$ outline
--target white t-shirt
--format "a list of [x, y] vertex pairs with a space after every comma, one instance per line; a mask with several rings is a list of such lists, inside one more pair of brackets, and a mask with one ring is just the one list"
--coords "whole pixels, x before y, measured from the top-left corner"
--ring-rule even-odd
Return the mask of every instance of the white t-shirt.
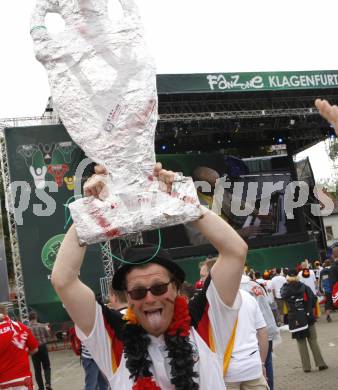
[[324, 267], [318, 266], [320, 267], [316, 268], [313, 270], [316, 278], [318, 280], [320, 278], [320, 274], [323, 268]]
[[286, 279], [285, 277], [281, 275], [276, 275], [278, 276], [274, 276], [271, 281], [271, 287], [274, 291], [275, 289], [275, 297], [281, 299], [280, 288], [286, 283]]
[[[225, 390], [225, 385], [223, 379], [223, 356], [236, 319], [241, 302], [240, 295], [231, 309], [222, 302], [212, 281], [211, 281], [206, 294], [208, 305], [208, 318], [213, 331], [213, 337], [215, 344], [215, 349], [219, 354], [213, 352], [198, 333], [195, 328], [191, 327], [190, 336], [190, 341], [193, 345], [197, 355], [194, 371], [199, 373], [199, 386], [200, 390]], [[130, 373], [126, 367], [126, 361], [123, 354], [116, 371], [114, 372], [112, 361], [114, 360], [112, 344], [113, 341], [105, 324], [101, 306], [96, 303], [96, 318], [94, 327], [91, 333], [88, 337], [76, 326], [76, 332], [81, 341], [85, 344], [100, 369], [106, 377], [112, 389], [129, 390], [133, 387], [133, 383], [129, 378]], [[152, 362], [151, 370], [157, 384], [161, 389], [170, 390], [175, 390], [174, 386], [170, 382], [170, 367], [165, 344], [163, 336], [158, 337], [150, 336], [151, 342], [148, 350], [150, 358]]]
[[242, 303], [239, 311], [237, 328], [234, 348], [232, 352], [231, 358], [227, 374], [225, 378], [225, 382], [240, 382], [257, 379], [261, 377], [263, 373], [262, 368], [262, 364], [259, 349], [257, 335], [257, 330], [266, 327], [266, 323], [255, 299], [247, 291], [239, 290], [242, 299]]
[[269, 303], [271, 304], [274, 302], [274, 298], [271, 285], [271, 280], [267, 280], [262, 278], [260, 279], [256, 279], [256, 282], [263, 286], [264, 286], [265, 292], [266, 292]]
[[300, 281], [306, 285], [311, 288], [312, 292], [316, 295], [317, 295], [316, 286], [316, 278], [315, 274], [313, 270], [309, 270], [309, 277], [307, 278], [303, 277], [302, 274], [303, 270], [298, 273], [298, 277]]
[[270, 280], [265, 280], [265, 278], [261, 284], [264, 286], [267, 296], [267, 298], [270, 304], [274, 303], [275, 300], [274, 297], [272, 289], [272, 281]]

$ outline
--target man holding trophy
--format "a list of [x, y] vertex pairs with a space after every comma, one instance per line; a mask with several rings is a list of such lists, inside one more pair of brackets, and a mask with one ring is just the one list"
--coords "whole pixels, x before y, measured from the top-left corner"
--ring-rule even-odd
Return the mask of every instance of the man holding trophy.
[[[59, 251], [52, 275], [52, 282], [65, 307], [77, 326], [77, 334], [90, 351], [94, 359], [107, 378], [112, 388], [128, 389], [226, 389], [222, 378], [230, 357], [235, 335], [237, 314], [240, 303], [237, 293], [247, 249], [246, 244], [230, 226], [212, 211], [205, 209], [202, 217], [192, 224], [215, 246], [219, 253], [217, 261], [211, 271], [211, 278], [200, 294], [187, 304], [186, 299], [179, 295], [179, 288], [185, 277], [184, 272], [171, 258], [167, 251], [156, 247], [144, 245], [128, 248], [124, 255], [125, 262], [113, 276], [113, 289], [125, 291], [128, 303], [128, 310], [124, 318], [117, 312], [110, 311], [96, 302], [94, 294], [78, 277], [86, 247], [80, 246], [74, 225], [69, 229]], [[100, 194], [100, 189], [105, 187], [101, 175], [96, 175], [85, 184], [85, 194], [90, 195], [94, 193]], [[170, 187], [174, 177], [172, 172], [163, 170], [159, 163], [155, 169], [154, 176]]]

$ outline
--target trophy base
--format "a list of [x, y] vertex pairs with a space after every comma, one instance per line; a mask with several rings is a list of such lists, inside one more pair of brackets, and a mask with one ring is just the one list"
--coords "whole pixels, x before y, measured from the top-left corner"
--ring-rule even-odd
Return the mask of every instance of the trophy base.
[[108, 196], [104, 201], [93, 197], [88, 197], [77, 200], [69, 206], [73, 220], [75, 224], [79, 240], [81, 245], [102, 242], [134, 233], [190, 222], [201, 217], [202, 212], [192, 179], [183, 177], [178, 182], [174, 183], [171, 193], [164, 192], [158, 189], [158, 181], [146, 191], [140, 190], [125, 194], [115, 194]]

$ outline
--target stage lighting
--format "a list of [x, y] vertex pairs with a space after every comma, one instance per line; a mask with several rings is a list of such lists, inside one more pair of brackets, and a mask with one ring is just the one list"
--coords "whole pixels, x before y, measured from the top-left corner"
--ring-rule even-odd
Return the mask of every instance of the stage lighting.
[[331, 127], [333, 125], [331, 125], [329, 131], [328, 130], [328, 134], [329, 138], [333, 140], [334, 139], [336, 139], [336, 135], [335, 131], [333, 127]]

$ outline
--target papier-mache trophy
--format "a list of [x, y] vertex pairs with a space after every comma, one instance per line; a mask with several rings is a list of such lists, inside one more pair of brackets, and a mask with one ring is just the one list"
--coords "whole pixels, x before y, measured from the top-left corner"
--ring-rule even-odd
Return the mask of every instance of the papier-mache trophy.
[[[137, 7], [133, 0], [119, 0], [123, 13], [123, 19], [113, 25], [108, 13], [108, 0], [37, 0], [31, 23], [31, 35], [34, 42], [36, 57], [44, 66], [47, 71], [54, 105], [64, 125], [72, 138], [92, 161], [104, 166], [108, 172], [108, 197], [102, 200], [91, 197], [78, 199], [69, 206], [81, 244], [88, 244], [104, 241], [137, 232], [183, 223], [197, 219], [202, 214], [192, 178], [177, 176], [169, 193], [161, 191], [157, 179], [152, 176], [155, 163], [154, 143], [158, 105], [155, 66], [146, 46], [143, 28]], [[64, 18], [65, 30], [53, 35], [48, 33], [45, 23], [46, 13], [58, 13]]]

